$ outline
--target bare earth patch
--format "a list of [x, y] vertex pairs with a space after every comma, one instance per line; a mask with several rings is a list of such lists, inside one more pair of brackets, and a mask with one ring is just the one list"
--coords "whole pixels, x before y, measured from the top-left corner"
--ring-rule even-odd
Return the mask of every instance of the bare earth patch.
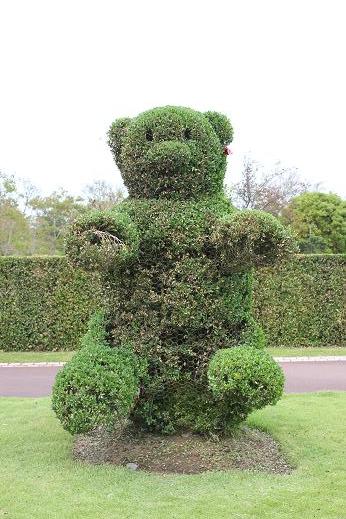
[[279, 474], [290, 474], [293, 470], [281, 452], [279, 446], [271, 436], [259, 430], [244, 426], [232, 436], [211, 438], [189, 433], [170, 436], [163, 436], [146, 433], [139, 433], [127, 429], [117, 433], [110, 433], [100, 428], [88, 434], [77, 436], [72, 450], [75, 458], [92, 463], [109, 463], [125, 467], [129, 463], [138, 465], [138, 469], [150, 472], [165, 473], [195, 474], [207, 471], [223, 471], [231, 469], [247, 469]]

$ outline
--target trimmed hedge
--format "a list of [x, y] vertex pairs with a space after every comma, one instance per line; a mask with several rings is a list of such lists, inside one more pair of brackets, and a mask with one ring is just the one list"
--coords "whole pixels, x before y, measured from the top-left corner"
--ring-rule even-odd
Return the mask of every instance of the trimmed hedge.
[[[72, 350], [78, 347], [80, 338], [86, 330], [87, 321], [91, 312], [100, 305], [102, 297], [97, 278], [69, 267], [64, 257], [0, 257], [0, 349], [8, 351], [33, 350]], [[256, 272], [254, 283], [254, 314], [261, 323], [266, 333], [268, 346], [328, 346], [345, 344], [345, 294], [344, 287], [346, 255], [299, 255], [289, 262], [279, 267], [262, 268]]]
[[0, 257], [0, 349], [7, 351], [34, 350], [75, 350], [78, 346], [80, 337], [85, 333], [88, 318], [92, 310], [99, 305], [101, 298], [101, 292], [96, 279], [81, 271], [72, 269], [68, 266], [65, 257]]
[[313, 346], [340, 346], [345, 345], [345, 275], [346, 255], [297, 255], [289, 262], [276, 267], [266, 267], [257, 271], [254, 281], [254, 313], [257, 319], [261, 322], [267, 337], [267, 346], [292, 346], [296, 347]]

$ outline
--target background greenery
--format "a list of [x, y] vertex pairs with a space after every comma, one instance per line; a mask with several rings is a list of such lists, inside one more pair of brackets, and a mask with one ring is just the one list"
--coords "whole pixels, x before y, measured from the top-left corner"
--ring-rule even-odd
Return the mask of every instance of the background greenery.
[[101, 298], [99, 286], [96, 280], [82, 271], [78, 271], [68, 268], [65, 257], [0, 257], [0, 348], [6, 350], [69, 350], [76, 349], [79, 337], [84, 333], [87, 319], [93, 309], [98, 305]]
[[[89, 315], [101, 302], [101, 291], [97, 278], [78, 270], [74, 270], [69, 267], [64, 257], [0, 257], [0, 349], [8, 351], [33, 350], [76, 350], [80, 336], [84, 333]], [[345, 342], [345, 333], [344, 290], [342, 280], [345, 276], [346, 255], [299, 255], [287, 264], [274, 268], [264, 268], [257, 270], [254, 281], [254, 313], [261, 322], [266, 332], [269, 346], [342, 346]]]
[[122, 189], [117, 188], [102, 180], [97, 180], [83, 188], [81, 194], [77, 196], [61, 188], [46, 195], [42, 195], [36, 187], [28, 180], [19, 178], [12, 174], [6, 174], [0, 170], [0, 256], [21, 255], [27, 256], [38, 255], [64, 255], [64, 239], [67, 227], [73, 222], [76, 217], [91, 209], [108, 209], [123, 199], [124, 193]]
[[[336, 194], [319, 192], [302, 178], [296, 168], [288, 168], [279, 163], [265, 167], [248, 154], [243, 159], [243, 165], [240, 180], [225, 187], [227, 195], [234, 206], [243, 209], [258, 209], [272, 214], [291, 227], [296, 237], [302, 253], [346, 253], [346, 201]], [[80, 194], [76, 195], [61, 188], [44, 196], [28, 179], [22, 179], [12, 174], [7, 174], [0, 170], [0, 255], [64, 255], [64, 241], [67, 227], [80, 215], [91, 209], [110, 209], [122, 200], [126, 194], [123, 189], [110, 184], [103, 180], [97, 180], [81, 188]]]
[[295, 232], [299, 245], [300, 251], [304, 253], [314, 253], [318, 252], [331, 253], [344, 253], [346, 249], [346, 203], [342, 198], [333, 193], [307, 192], [293, 198], [282, 211], [282, 219], [285, 224], [290, 225]]
[[272, 268], [267, 267], [258, 270], [254, 278], [254, 309], [256, 317], [262, 324], [267, 336], [268, 346], [341, 346], [345, 344], [345, 293], [344, 288], [346, 255], [324, 255], [297, 255], [289, 262], [278, 267]]

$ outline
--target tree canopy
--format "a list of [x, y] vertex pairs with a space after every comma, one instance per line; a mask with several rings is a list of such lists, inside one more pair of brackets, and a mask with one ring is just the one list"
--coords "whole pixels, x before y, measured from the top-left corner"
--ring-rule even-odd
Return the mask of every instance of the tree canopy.
[[105, 181], [97, 181], [85, 187], [85, 196], [75, 196], [62, 189], [58, 189], [46, 196], [42, 195], [30, 182], [0, 171], [0, 255], [60, 255], [64, 253], [64, 240], [66, 229], [74, 220], [77, 216], [82, 214], [89, 208], [106, 208], [115, 204], [124, 197], [123, 190], [114, 188]]
[[321, 252], [330, 253], [346, 253], [346, 202], [339, 196], [333, 193], [307, 192], [293, 198], [283, 212], [283, 219], [285, 223], [290, 225], [297, 235], [301, 252], [312, 253], [317, 253]]
[[294, 197], [307, 191], [310, 187], [308, 183], [300, 177], [298, 170], [293, 167], [285, 167], [279, 162], [268, 169], [248, 155], [243, 158], [243, 166], [240, 179], [238, 182], [232, 184], [230, 197], [235, 205], [241, 209], [254, 209], [266, 211], [276, 216], [280, 216], [283, 209], [290, 201]]

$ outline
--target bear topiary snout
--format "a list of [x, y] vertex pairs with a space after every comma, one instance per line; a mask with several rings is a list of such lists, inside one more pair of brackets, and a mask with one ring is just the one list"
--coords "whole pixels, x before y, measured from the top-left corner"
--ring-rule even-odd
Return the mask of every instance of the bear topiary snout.
[[188, 145], [182, 142], [176, 141], [165, 141], [153, 145], [149, 150], [146, 155], [148, 166], [156, 175], [172, 175], [180, 173], [189, 168], [191, 159], [191, 151]]

